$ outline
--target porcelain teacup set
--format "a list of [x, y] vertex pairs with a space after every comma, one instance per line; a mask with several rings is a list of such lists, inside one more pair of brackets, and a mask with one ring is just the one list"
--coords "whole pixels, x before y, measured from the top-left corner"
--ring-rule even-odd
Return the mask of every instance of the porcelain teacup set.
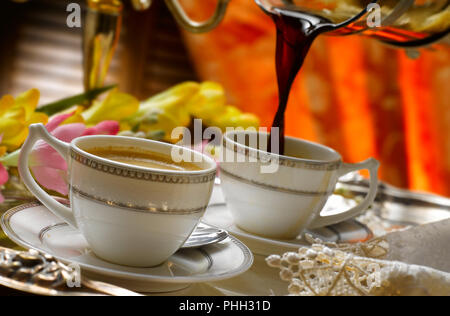
[[[111, 160], [91, 153], [89, 149], [110, 146], [129, 148], [170, 156], [174, 149], [181, 150], [177, 145], [147, 140], [117, 136], [87, 136], [78, 138], [67, 144], [53, 137], [42, 124], [31, 125], [29, 136], [22, 149], [19, 165], [19, 170], [24, 183], [45, 207], [60, 219], [82, 234], [95, 256], [107, 262], [130, 267], [152, 267], [160, 265], [166, 261], [180, 249], [199, 224], [207, 208], [215, 183], [217, 163], [207, 155], [183, 147], [197, 165], [197, 170], [174, 170], [144, 167]], [[232, 131], [223, 136], [223, 149], [225, 156], [234, 158], [220, 163], [221, 186], [235, 223], [241, 229], [252, 234], [279, 239], [291, 238], [308, 228], [317, 228], [337, 223], [356, 216], [369, 207], [374, 201], [378, 185], [377, 174], [379, 164], [374, 158], [358, 164], [348, 164], [343, 162], [340, 154], [330, 148], [303, 140], [286, 137], [286, 156], [270, 154], [248, 143], [247, 138], [258, 136], [258, 132]], [[45, 141], [63, 156], [68, 166], [68, 181], [70, 188], [70, 206], [62, 204], [41, 188], [34, 179], [28, 167], [29, 155], [37, 141]], [[325, 204], [334, 191], [339, 178], [345, 174], [364, 169], [370, 170], [371, 186], [366, 198], [358, 205], [349, 210], [326, 216], [320, 214]], [[275, 161], [277, 167], [275, 172], [267, 173], [260, 171]]]

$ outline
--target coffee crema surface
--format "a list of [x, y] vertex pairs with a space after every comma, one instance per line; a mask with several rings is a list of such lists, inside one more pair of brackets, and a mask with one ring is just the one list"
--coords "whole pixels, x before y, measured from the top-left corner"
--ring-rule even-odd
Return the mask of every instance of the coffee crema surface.
[[174, 162], [170, 156], [162, 154], [131, 147], [99, 147], [86, 149], [85, 151], [92, 155], [113, 161], [129, 165], [147, 168], [174, 171], [199, 171], [203, 169], [194, 163], [188, 162]]

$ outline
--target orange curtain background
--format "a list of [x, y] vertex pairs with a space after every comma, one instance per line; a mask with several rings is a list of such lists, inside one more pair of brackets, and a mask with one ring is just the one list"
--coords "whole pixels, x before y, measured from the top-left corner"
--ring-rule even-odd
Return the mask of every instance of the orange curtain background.
[[[436, 50], [422, 50], [419, 59], [411, 60], [403, 50], [397, 50], [360, 36], [340, 37], [329, 37], [323, 36], [316, 41], [297, 80], [294, 85], [287, 113], [287, 134], [322, 143], [338, 150], [347, 162], [357, 162], [373, 156], [382, 162], [381, 178], [393, 185], [450, 196], [450, 50], [447, 46]], [[277, 90], [274, 58], [275, 52], [275, 29], [271, 20], [250, 0], [232, 0], [225, 20], [218, 29], [210, 33], [201, 35], [185, 34], [185, 38], [200, 77], [220, 82], [226, 87], [230, 102], [259, 115], [264, 126], [270, 126], [277, 106]], [[196, 1], [184, 0], [184, 5], [195, 19], [205, 19], [213, 10], [215, 1]]]

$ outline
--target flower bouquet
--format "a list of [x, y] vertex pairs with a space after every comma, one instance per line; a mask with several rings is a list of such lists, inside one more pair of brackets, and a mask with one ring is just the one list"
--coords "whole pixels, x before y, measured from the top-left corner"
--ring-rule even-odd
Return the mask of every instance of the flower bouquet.
[[[24, 200], [33, 198], [21, 183], [17, 168], [21, 147], [28, 135], [29, 124], [42, 123], [53, 136], [65, 142], [70, 142], [77, 137], [89, 135], [117, 135], [137, 137], [169, 142], [178, 141], [171, 138], [172, 130], [178, 127], [189, 127], [194, 117], [200, 119], [209, 126], [216, 126], [224, 130], [227, 127], [259, 127], [259, 119], [254, 115], [242, 112], [234, 106], [227, 105], [225, 91], [219, 84], [212, 82], [184, 82], [141, 102], [131, 95], [121, 92], [113, 86], [104, 87], [46, 105], [38, 107], [40, 92], [34, 88], [16, 97], [5, 95], [0, 100], [0, 205], [5, 202], [5, 198], [11, 200]], [[30, 158], [30, 168], [38, 183], [45, 189], [55, 195], [68, 196], [68, 186], [66, 178], [67, 164], [57, 152], [44, 142], [38, 142]]]

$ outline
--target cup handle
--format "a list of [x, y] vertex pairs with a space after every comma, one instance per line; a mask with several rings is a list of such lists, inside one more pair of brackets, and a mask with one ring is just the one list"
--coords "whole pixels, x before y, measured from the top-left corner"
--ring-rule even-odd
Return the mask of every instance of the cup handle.
[[365, 210], [374, 202], [378, 189], [378, 171], [380, 164], [377, 160], [372, 158], [357, 164], [350, 164], [344, 163], [341, 168], [338, 172], [338, 176], [341, 177], [348, 173], [367, 169], [370, 173], [370, 188], [368, 193], [366, 197], [363, 202], [351, 209], [334, 215], [327, 216], [323, 216], [319, 215], [313, 222], [309, 227], [309, 228], [313, 229], [327, 226], [335, 224], [346, 220], [356, 216]]
[[53, 213], [60, 218], [75, 228], [77, 228], [76, 220], [70, 207], [65, 206], [58, 202], [43, 190], [37, 183], [33, 177], [29, 169], [29, 156], [35, 144], [40, 140], [47, 142], [51, 146], [68, 162], [70, 155], [70, 145], [55, 138], [49, 133], [43, 124], [34, 124], [29, 126], [29, 135], [21, 150], [18, 169], [22, 180], [31, 193], [38, 198], [37, 199]]

